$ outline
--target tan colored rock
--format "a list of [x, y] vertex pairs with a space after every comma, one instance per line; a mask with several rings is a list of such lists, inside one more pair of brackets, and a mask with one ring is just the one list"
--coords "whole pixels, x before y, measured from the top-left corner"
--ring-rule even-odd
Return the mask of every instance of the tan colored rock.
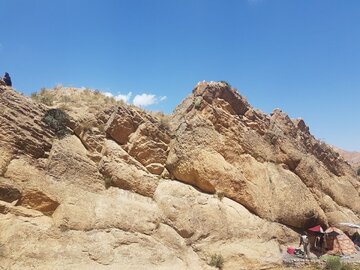
[[123, 189], [130, 190], [148, 197], [152, 197], [158, 184], [159, 180], [155, 176], [151, 175], [143, 165], [132, 157], [116, 143], [110, 140], [106, 140], [102, 154], [103, 157], [99, 164], [100, 170], [104, 177], [109, 179], [110, 185], [118, 187]]
[[45, 93], [54, 99], [54, 107], [63, 107], [74, 119], [68, 125], [75, 133], [58, 139], [41, 120], [48, 107], [36, 103], [14, 91], [0, 87], [0, 260], [0, 268], [11, 269], [214, 269], [207, 264], [215, 253], [224, 257], [224, 269], [263, 269], [281, 265], [281, 249], [298, 241], [298, 235], [292, 228], [304, 229], [312, 225], [335, 225], [340, 221], [360, 223], [359, 201], [360, 183], [352, 168], [330, 147], [314, 138], [303, 120], [294, 120], [277, 108], [270, 116], [251, 107], [243, 97], [226, 83], [202, 82], [197, 85], [192, 94], [177, 107], [169, 123], [156, 114], [118, 103], [96, 91], [57, 88]]
[[51, 215], [56, 209], [59, 205], [60, 204], [56, 201], [50, 198], [45, 194], [40, 191], [36, 190], [29, 190], [31, 191], [26, 191], [21, 197], [16, 204], [17, 206], [20, 205], [24, 207], [30, 208], [44, 213], [48, 215]]
[[8, 148], [2, 147], [4, 148], [0, 148], [0, 175], [4, 175], [5, 171], [6, 171], [8, 166], [10, 162], [14, 157], [14, 155], [11, 150], [6, 149]]
[[113, 113], [107, 123], [105, 129], [106, 133], [117, 142], [122, 145], [127, 143], [131, 134], [136, 131], [138, 127], [144, 120], [139, 112], [130, 108], [124, 106], [120, 106]]
[[43, 217], [45, 215], [39, 211], [32, 209], [27, 208], [22, 206], [14, 206], [14, 204], [1, 201], [0, 202], [0, 213], [5, 215], [9, 214], [14, 215], [18, 217], [33, 218]]
[[[149, 234], [156, 229], [160, 220], [160, 213], [155, 203], [148, 199], [136, 194], [133, 195], [129, 192], [117, 190], [110, 196], [111, 193], [100, 195], [88, 192], [80, 192], [77, 197], [68, 198], [61, 204], [53, 215], [54, 221], [57, 227], [64, 229], [79, 230], [87, 231], [97, 229], [108, 229], [115, 228], [130, 232], [139, 232]], [[138, 217], [138, 222], [134, 222], [132, 216]]]
[[78, 136], [86, 148], [89, 152], [100, 153], [102, 149], [104, 141], [106, 138], [105, 128], [106, 124], [116, 108], [116, 106], [107, 107], [103, 108], [100, 112], [94, 114], [90, 113], [86, 114], [79, 118], [77, 124], [74, 129], [75, 134]]
[[63, 181], [76, 184], [82, 186], [84, 189], [97, 191], [105, 188], [104, 180], [102, 176], [99, 172], [96, 164], [87, 156], [88, 152], [79, 139], [76, 136], [72, 135], [55, 141], [51, 150], [46, 166], [47, 173], [57, 181]]
[[150, 173], [158, 175], [161, 175], [164, 170], [164, 166], [162, 164], [158, 163], [152, 163], [148, 165], [147, 164], [146, 168]]
[[[210, 269], [198, 258], [194, 252], [188, 251], [190, 247], [182, 247], [182, 249], [172, 249], [168, 243], [158, 238], [161, 234], [155, 238], [145, 234], [125, 232], [117, 229], [87, 231], [59, 231], [51, 227], [51, 221], [43, 218], [29, 219], [22, 220], [11, 215], [0, 216], [0, 236], [5, 245], [3, 250], [2, 267], [9, 269], [58, 269], [78, 269], [82, 270], [91, 269], [169, 269]], [[16, 259], [20, 249], [22, 253], [21, 259]], [[169, 238], [173, 244], [176, 240]]]
[[33, 184], [35, 179], [41, 181], [44, 179], [45, 175], [44, 171], [41, 170], [41, 168], [34, 166], [38, 163], [37, 162], [30, 159], [29, 157], [25, 156], [19, 156], [15, 159], [11, 160], [4, 175], [5, 178], [10, 179], [14, 182], [19, 185], [22, 183], [29, 185], [29, 186]]
[[139, 126], [136, 131], [130, 136], [128, 144], [126, 147], [127, 152], [142, 164], [146, 166], [150, 164], [155, 163], [165, 164], [167, 157], [167, 151], [170, 138], [166, 129], [160, 128], [160, 124], [155, 124], [148, 121]]
[[20, 199], [21, 195], [21, 192], [16, 188], [8, 184], [0, 182], [0, 200], [3, 201], [8, 202], [10, 203], [19, 199]]
[[169, 172], [165, 167], [161, 175], [161, 177], [164, 179], [170, 179], [171, 177], [170, 173]]
[[[280, 263], [281, 255], [279, 248], [280, 243], [288, 242], [297, 239], [297, 234], [279, 224], [265, 221], [258, 217], [252, 214], [242, 206], [233, 201], [226, 198], [220, 199], [213, 196], [202, 193], [190, 186], [182, 184], [176, 181], [164, 181], [160, 183], [155, 195], [155, 199], [166, 218], [165, 222], [175, 229], [185, 240], [187, 244], [192, 246], [197, 253], [206, 261], [209, 261], [212, 254], [222, 254], [225, 258], [225, 265], [230, 265], [235, 266], [238, 262], [238, 267], [248, 269], [246, 263], [251, 262], [255, 265], [263, 265], [265, 260], [270, 264], [276, 264]], [[258, 237], [263, 240], [256, 240]], [[230, 267], [227, 269], [234, 269]]]
[[[355, 179], [353, 171], [330, 147], [316, 140], [309, 132], [304, 122], [292, 120], [278, 108], [269, 117], [253, 109], [238, 93], [221, 83], [202, 83], [197, 85], [193, 92], [175, 111], [172, 129], [175, 133], [175, 139], [171, 142], [166, 167], [174, 178], [193, 185], [203, 191], [212, 193], [219, 192], [233, 199], [261, 217], [295, 227], [302, 228], [320, 223], [326, 225], [328, 222], [326, 214], [317, 201], [319, 197], [314, 192], [318, 190], [322, 193], [329, 194], [335, 204], [349, 208], [355, 215], [359, 215], [359, 181]], [[352, 200], [347, 200], [339, 194], [351, 194]], [[201, 100], [201, 106], [193, 107], [197, 100]], [[193, 103], [188, 101], [193, 98]]]
[[356, 170], [360, 168], [360, 152], [354, 151], [347, 151], [333, 146], [334, 150], [340, 154], [352, 167]]
[[[360, 199], [358, 191], [353, 187], [357, 184], [348, 179], [341, 177], [337, 177], [328, 172], [324, 166], [320, 166], [313, 157], [309, 157], [306, 159], [302, 159], [298, 165], [295, 171], [296, 173], [303, 181], [308, 187], [313, 187], [320, 190], [332, 198], [335, 203], [340, 206], [344, 206], [350, 209], [356, 213], [360, 213]], [[350, 200], [347, 198], [353, 198]]]
[[8, 91], [5, 89], [1, 88], [0, 95], [0, 145], [3, 152], [5, 147], [15, 152], [28, 154], [36, 158], [44, 157], [51, 147], [51, 140], [54, 134], [42, 120], [43, 117], [46, 110], [45, 106], [40, 105], [21, 95], [14, 91]]

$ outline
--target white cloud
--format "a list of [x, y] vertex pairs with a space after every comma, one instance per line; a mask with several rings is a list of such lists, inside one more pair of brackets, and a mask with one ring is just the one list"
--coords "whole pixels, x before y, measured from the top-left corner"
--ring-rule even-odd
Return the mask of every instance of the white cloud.
[[[149, 105], [157, 104], [160, 102], [164, 101], [168, 98], [166, 96], [162, 96], [158, 97], [156, 95], [152, 94], [143, 93], [139, 95], [135, 95], [132, 102], [135, 106], [142, 107], [151, 106]], [[126, 103], [130, 103], [131, 98], [132, 96], [132, 92], [128, 92], [127, 94], [121, 94], [115, 95], [110, 92], [102, 92], [105, 96], [115, 98], [117, 101], [121, 100], [125, 102]]]
[[109, 92], [103, 92], [103, 94], [107, 97], [113, 97], [113, 94]]
[[129, 103], [130, 99], [132, 95], [132, 92], [128, 92], [127, 94], [119, 94], [115, 96], [110, 92], [103, 92], [104, 95], [108, 97], [114, 97], [115, 99], [115, 100], [119, 101], [121, 100], [125, 102], [125, 103]]
[[125, 103], [129, 103], [129, 101], [132, 95], [132, 92], [128, 92], [128, 93], [124, 95], [122, 94], [118, 94], [116, 97], [115, 95], [115, 99], [118, 101], [121, 100], [125, 102]]
[[160, 102], [165, 100], [168, 97], [164, 96], [160, 97], [156, 97], [156, 95], [143, 93], [144, 94], [138, 95], [136, 95], [133, 100], [133, 103], [135, 106], [144, 107], [151, 105], [156, 104]]
[[156, 103], [156, 96], [152, 94], [146, 94], [144, 93], [140, 95], [136, 95], [133, 100], [133, 104], [136, 106], [140, 106], [143, 107], [151, 105]]

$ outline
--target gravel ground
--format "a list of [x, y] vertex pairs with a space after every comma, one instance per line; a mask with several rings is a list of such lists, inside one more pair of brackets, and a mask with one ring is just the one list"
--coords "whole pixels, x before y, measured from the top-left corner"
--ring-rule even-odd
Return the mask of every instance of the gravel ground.
[[[326, 259], [322, 258], [323, 259], [317, 258], [314, 254], [311, 259], [305, 259], [301, 257], [296, 257], [298, 256], [287, 254], [289, 253], [284, 253], [283, 256], [283, 263], [289, 268], [282, 268], [285, 269], [289, 269], [287, 270], [296, 269], [320, 269], [318, 268], [325, 265], [325, 260]], [[356, 252], [358, 253], [353, 255], [341, 257], [341, 261], [347, 264], [347, 263], [355, 266], [360, 267], [360, 252]]]

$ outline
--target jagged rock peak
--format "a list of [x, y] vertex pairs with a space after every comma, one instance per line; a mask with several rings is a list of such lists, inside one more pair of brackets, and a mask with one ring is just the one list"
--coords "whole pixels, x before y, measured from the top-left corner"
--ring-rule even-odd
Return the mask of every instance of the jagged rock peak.
[[241, 96], [238, 92], [227, 83], [225, 82], [213, 82], [215, 81], [207, 82], [203, 81], [198, 83], [192, 92], [196, 100], [195, 99], [195, 106], [198, 106], [196, 102], [201, 102], [200, 98], [207, 103], [212, 104], [215, 99], [222, 99], [230, 105], [229, 111], [233, 114], [243, 115], [250, 107], [250, 105], [245, 98]]

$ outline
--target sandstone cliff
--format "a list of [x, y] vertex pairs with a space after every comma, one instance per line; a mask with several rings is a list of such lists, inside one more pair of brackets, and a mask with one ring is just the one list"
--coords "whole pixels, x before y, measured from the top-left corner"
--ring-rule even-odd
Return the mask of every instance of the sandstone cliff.
[[44, 105], [19, 94], [9, 88], [0, 85], [0, 269], [215, 269], [207, 265], [212, 255], [221, 254], [224, 258], [224, 269], [251, 269], [281, 264], [281, 250], [285, 244], [298, 240], [296, 231], [319, 223], [325, 226], [345, 221], [360, 223], [360, 182], [351, 167], [332, 148], [313, 137], [303, 120], [291, 119], [282, 111], [276, 110], [269, 116], [255, 109], [236, 91], [224, 83], [202, 83], [197, 85], [190, 96], [183, 101], [169, 118], [145, 112], [138, 108], [107, 99], [96, 91], [57, 88], [42, 94], [51, 95], [51, 104]]

